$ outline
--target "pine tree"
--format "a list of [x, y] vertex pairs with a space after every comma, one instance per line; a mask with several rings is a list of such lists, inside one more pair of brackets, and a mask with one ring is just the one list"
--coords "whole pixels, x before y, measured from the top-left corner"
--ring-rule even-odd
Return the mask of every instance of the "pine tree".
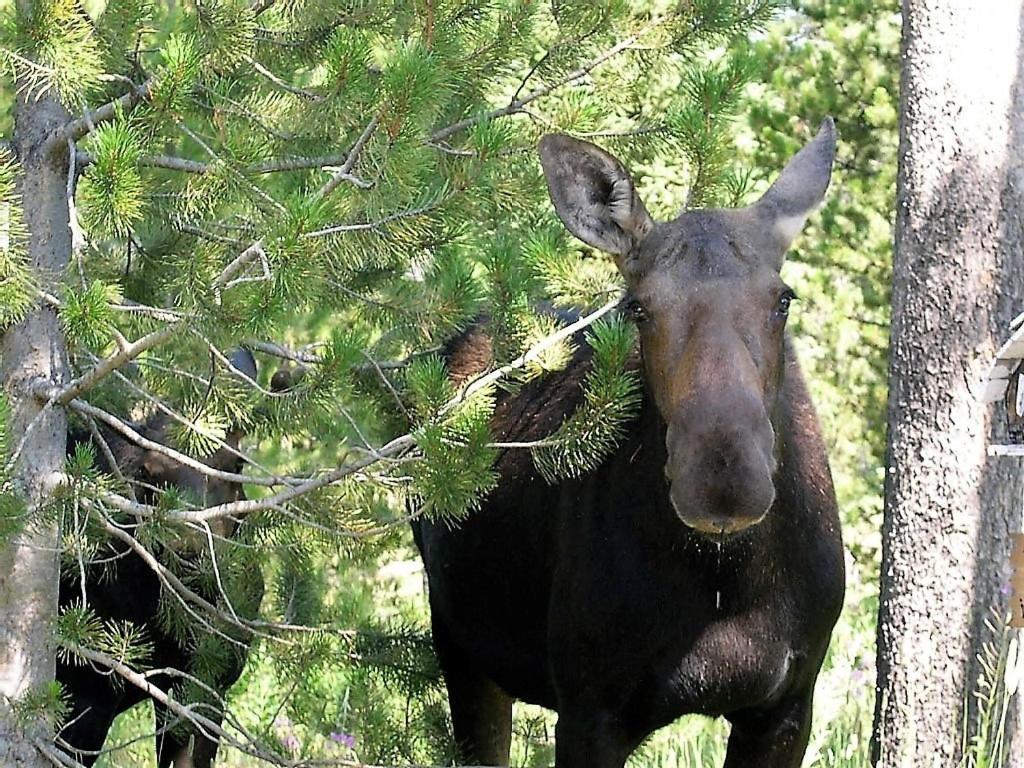
[[[731, 203], [742, 194], [742, 176], [730, 164], [730, 121], [751, 68], [730, 44], [770, 18], [774, 0], [698, 0], [669, 4], [512, 0], [293, 0], [115, 1], [103, 6], [66, 0], [1, 0], [0, 59], [17, 89], [12, 134], [0, 162], [0, 324], [3, 335], [0, 501], [0, 629], [3, 707], [0, 757], [48, 750], [61, 699], [53, 686], [52, 626], [63, 653], [112, 666], [123, 678], [146, 665], [139, 627], [113, 625], [84, 606], [55, 616], [59, 548], [73, 564], [94, 557], [129, 520], [131, 547], [158, 554], [171, 576], [161, 602], [166, 627], [198, 642], [196, 680], [216, 669], [225, 643], [199, 641], [195, 612], [228, 635], [256, 639], [295, 692], [323, 666], [347, 658], [362, 677], [422, 698], [421, 729], [438, 728], [422, 634], [405, 626], [353, 626], [354, 610], [324, 602], [323, 563], [375, 557], [402, 542], [410, 513], [461, 518], [494, 486], [489, 420], [495, 386], [513, 386], [565, 364], [570, 336], [551, 315], [534, 311], [542, 299], [580, 312], [596, 353], [582, 409], [533, 450], [539, 469], [552, 480], [593, 467], [629, 421], [638, 383], [626, 367], [632, 331], [613, 313], [620, 287], [612, 266], [568, 238], [550, 212], [533, 149], [542, 134], [561, 130], [602, 142], [626, 160], [680, 164], [691, 204]], [[240, 431], [247, 433], [246, 501], [213, 506], [171, 487], [150, 504], [136, 501], [124, 483], [99, 473], [95, 452], [79, 451], [65, 461], [65, 415], [82, 428], [102, 427], [131, 442], [127, 419], [167, 419], [167, 459], [202, 462]], [[481, 379], [452, 384], [440, 353], [445, 341], [483, 316], [494, 342], [493, 370]], [[245, 518], [241, 533], [189, 557], [173, 556], [207, 525], [228, 518]], [[271, 761], [284, 750], [268, 721], [236, 741], [252, 754]], [[415, 746], [382, 735], [374, 759], [416, 758]], [[245, 605], [249, 570], [261, 566], [269, 587], [262, 606]], [[252, 350], [262, 363], [256, 377], [232, 364], [228, 349]], [[223, 594], [218, 604], [185, 611], [183, 597], [206, 589]], [[201, 684], [174, 692], [180, 703], [202, 696]]]

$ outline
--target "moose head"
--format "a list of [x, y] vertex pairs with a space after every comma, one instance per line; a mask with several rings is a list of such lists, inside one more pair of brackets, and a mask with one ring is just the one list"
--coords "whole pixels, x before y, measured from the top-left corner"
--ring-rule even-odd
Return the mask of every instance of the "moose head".
[[[188, 494], [193, 500], [206, 506], [226, 504], [245, 498], [244, 491], [240, 484], [204, 474], [191, 467], [183, 465], [165, 454], [116, 439], [110, 442], [115, 454], [122, 454], [117, 461], [126, 463], [127, 473], [140, 487], [142, 500], [152, 503], [156, 501], [156, 492], [164, 488], [173, 487]], [[240, 425], [231, 425], [224, 438], [225, 445], [203, 459], [204, 463], [213, 469], [236, 474], [242, 472], [245, 463], [237, 452], [246, 430]], [[257, 377], [257, 364], [251, 352], [242, 346], [232, 351], [229, 358], [232, 367], [252, 379]], [[159, 415], [138, 428], [151, 441], [166, 444], [168, 437], [167, 432], [170, 422], [166, 417]], [[216, 518], [210, 524], [214, 533], [226, 537], [232, 534], [237, 524], [235, 518]], [[199, 544], [189, 543], [199, 547], [205, 546], [205, 540]]]
[[555, 210], [569, 231], [584, 242], [613, 256], [629, 290], [625, 305], [638, 326], [646, 383], [666, 427], [666, 473], [673, 508], [685, 524], [706, 534], [730, 534], [761, 522], [775, 500], [774, 476], [778, 459], [777, 418], [786, 356], [785, 325], [794, 294], [779, 274], [787, 250], [828, 189], [837, 136], [831, 118], [825, 119], [816, 137], [793, 157], [763, 197], [746, 208], [686, 210], [670, 221], [657, 222], [648, 214], [629, 173], [617, 159], [595, 145], [563, 135], [546, 135], [539, 144], [540, 159]]

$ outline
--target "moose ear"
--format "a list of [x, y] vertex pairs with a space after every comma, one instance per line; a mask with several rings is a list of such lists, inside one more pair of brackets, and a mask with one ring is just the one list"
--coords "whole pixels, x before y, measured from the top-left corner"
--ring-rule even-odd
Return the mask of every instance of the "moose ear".
[[251, 379], [255, 380], [257, 375], [257, 364], [251, 351], [245, 347], [238, 347], [230, 353], [228, 360], [234, 368], [247, 376]]
[[617, 256], [624, 256], [651, 231], [654, 223], [639, 197], [629, 174], [616, 158], [594, 145], [562, 134], [552, 134], [541, 139], [538, 149], [551, 200], [559, 217], [570, 232], [589, 245]]
[[780, 175], [760, 200], [753, 206], [761, 220], [768, 225], [773, 239], [779, 250], [781, 267], [781, 259], [803, 227], [807, 219], [822, 202], [830, 180], [832, 167], [836, 152], [836, 131], [832, 117], [826, 117], [822, 123], [817, 136], [791, 159]]

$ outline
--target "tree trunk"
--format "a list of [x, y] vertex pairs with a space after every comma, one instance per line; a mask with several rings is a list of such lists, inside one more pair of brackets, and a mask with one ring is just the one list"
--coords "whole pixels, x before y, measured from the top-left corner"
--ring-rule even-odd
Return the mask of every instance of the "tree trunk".
[[[1020, 221], [1024, 206], [1024, 101], [1021, 91], [1020, 17], [1024, 0], [904, 0], [900, 143], [890, 359], [889, 427], [878, 639], [878, 695], [875, 720], [874, 756], [880, 766], [955, 766], [960, 756], [966, 701], [972, 708], [979, 670], [976, 657], [988, 635], [983, 624], [995, 608], [1002, 615], [1007, 608], [1004, 590], [1009, 571], [1009, 531], [1020, 527], [1021, 472], [1011, 459], [986, 459], [986, 448], [993, 424], [993, 411], [978, 402], [979, 382], [1008, 331], [1008, 322], [1024, 302], [1024, 241]], [[1019, 741], [1006, 766], [1024, 766], [1024, 752]]]
[[[52, 727], [42, 718], [20, 724], [12, 717], [11, 703], [50, 684], [55, 676], [55, 652], [52, 629], [57, 610], [59, 522], [33, 522], [33, 512], [52, 491], [63, 469], [66, 440], [66, 417], [62, 408], [43, 409], [30, 390], [34, 382], [67, 383], [68, 367], [64, 337], [54, 309], [41, 305], [17, 325], [9, 328], [0, 339], [0, 383], [12, 406], [11, 441], [17, 447], [31, 425], [15, 470], [15, 481], [28, 503], [29, 525], [22, 534], [0, 544], [0, 766], [47, 766], [52, 764], [33, 745], [35, 738], [52, 743]], [[27, 89], [19, 86], [13, 144], [21, 166], [20, 190], [29, 237], [28, 253], [40, 287], [54, 294], [72, 253], [68, 205], [66, 197], [67, 149], [46, 152], [44, 139], [70, 118], [65, 108], [52, 98], [34, 100], [24, 97]]]

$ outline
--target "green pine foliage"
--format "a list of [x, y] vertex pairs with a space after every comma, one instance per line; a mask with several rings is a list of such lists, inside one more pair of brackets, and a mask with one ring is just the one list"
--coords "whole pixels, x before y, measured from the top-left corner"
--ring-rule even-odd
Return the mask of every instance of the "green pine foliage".
[[26, 234], [20, 198], [16, 188], [17, 167], [9, 150], [0, 147], [0, 330], [21, 320], [35, 300], [35, 291], [31, 273], [26, 262], [25, 245]]
[[4, 60], [10, 68], [24, 78], [27, 93], [39, 96], [54, 90], [66, 104], [84, 105], [86, 98], [96, 91], [104, 74], [102, 66], [103, 54], [89, 19], [75, 0], [49, 0], [28, 6], [28, 14], [18, 18], [17, 25], [5, 24], [0, 31], [0, 60]]
[[416, 433], [416, 440], [422, 455], [405, 469], [412, 476], [412, 497], [423, 513], [435, 518], [457, 519], [477, 508], [488, 491], [495, 487], [497, 478], [491, 467], [496, 452], [490, 445], [489, 421], [494, 402], [492, 389], [483, 389], [466, 398], [439, 420], [433, 420], [420, 426]]
[[[173, 411], [165, 436], [171, 447], [201, 460], [213, 456], [233, 434], [256, 461], [241, 471], [278, 481], [245, 487], [249, 499], [261, 500], [343, 465], [360, 467], [335, 483], [246, 515], [231, 539], [210, 541], [201, 526], [184, 527], [174, 517], [207, 503], [194, 488], [145, 488], [148, 515], [135, 518], [110, 504], [110, 493], [126, 498], [126, 485], [98, 472], [96, 451], [76, 450], [51, 513], [64, 515], [64, 568], [99, 567], [112, 580], [125, 544], [107, 538], [100, 520], [121, 522], [185, 586], [221, 609], [215, 614], [163, 588], [159, 627], [197, 650], [190, 674], [212, 681], [250, 633], [237, 625], [253, 617], [277, 626], [260, 633], [240, 696], [245, 723], [282, 756], [351, 756], [330, 733], [358, 731], [359, 760], [433, 764], [446, 758], [447, 728], [435, 661], [424, 638], [423, 611], [391, 606], [383, 617], [369, 579], [384, 563], [409, 554], [408, 517], [426, 514], [455, 524], [478, 508], [497, 482], [490, 424], [497, 389], [562, 371], [581, 343], [591, 348], [581, 407], [533, 448], [534, 461], [550, 482], [596, 468], [622, 437], [640, 399], [633, 329], [616, 317], [547, 350], [471, 396], [451, 382], [441, 351], [451, 337], [480, 321], [493, 341], [492, 368], [507, 365], [565, 324], [560, 318], [605, 305], [622, 287], [612, 261], [573, 240], [553, 216], [535, 157], [537, 139], [560, 130], [600, 142], [633, 166], [652, 211], [668, 216], [682, 204], [729, 204], [746, 194], [748, 176], [732, 151], [745, 85], [760, 72], [746, 39], [771, 21], [775, 0], [696, 0], [684, 3], [499, 0], [323, 0], [187, 2], [36, 0], [29, 14], [0, 29], [0, 60], [30, 94], [55, 93], [77, 114], [87, 114], [86, 135], [76, 142], [75, 214], [86, 239], [55, 298], [77, 375], [129, 342], [168, 328], [172, 333], [80, 397], [133, 421]], [[39, 298], [23, 252], [24, 234], [12, 160], [0, 162], [0, 327], [19, 321]], [[141, 628], [110, 623], [82, 606], [65, 611], [57, 627], [66, 648], [96, 648], [132, 666], [145, 666], [150, 641]], [[225, 356], [246, 345], [258, 359], [256, 386], [227, 365]], [[0, 484], [0, 534], [20, 526], [21, 510]], [[183, 702], [209, 700], [203, 685], [184, 681], [174, 694]], [[380, 448], [403, 434], [412, 439], [381, 459]]]
[[70, 342], [80, 344], [91, 350], [100, 351], [110, 343], [111, 337], [110, 332], [115, 326], [111, 304], [120, 303], [119, 287], [115, 285], [107, 285], [96, 279], [89, 286], [76, 290], [68, 290], [59, 313], [65, 333]]
[[86, 230], [95, 237], [124, 237], [143, 216], [144, 196], [145, 190], [137, 164], [142, 152], [142, 141], [137, 130], [122, 114], [112, 122], [99, 126], [84, 144], [92, 156], [93, 162], [88, 172], [79, 184], [76, 197]]
[[30, 691], [20, 698], [13, 702], [13, 711], [16, 722], [21, 726], [36, 725], [41, 721], [53, 724], [62, 722], [67, 716], [69, 708], [63, 697], [63, 693], [60, 686], [55, 682], [51, 682], [43, 687]]
[[627, 367], [636, 345], [634, 328], [618, 317], [608, 321], [598, 321], [588, 333], [586, 341], [593, 351], [592, 367], [584, 382], [584, 402], [559, 428], [543, 446], [534, 450], [534, 460], [539, 471], [548, 482], [553, 483], [564, 477], [575, 477], [597, 468], [624, 436], [626, 426], [634, 415], [641, 396], [641, 385], [638, 370]]

